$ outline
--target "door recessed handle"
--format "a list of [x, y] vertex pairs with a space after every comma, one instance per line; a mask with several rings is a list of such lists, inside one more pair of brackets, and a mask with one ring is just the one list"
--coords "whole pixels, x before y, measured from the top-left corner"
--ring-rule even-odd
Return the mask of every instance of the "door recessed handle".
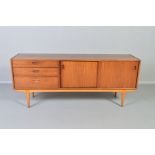
[[137, 66], [135, 66], [134, 65], [133, 70], [137, 70]]
[[62, 64], [61, 67], [61, 69], [64, 69], [64, 64]]

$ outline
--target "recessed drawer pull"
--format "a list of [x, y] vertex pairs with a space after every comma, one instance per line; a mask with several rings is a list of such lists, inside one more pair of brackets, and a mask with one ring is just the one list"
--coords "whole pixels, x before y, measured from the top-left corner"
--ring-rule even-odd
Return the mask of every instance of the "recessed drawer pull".
[[34, 64], [39, 64], [39, 62], [37, 61], [32, 61], [32, 64], [36, 65]]
[[40, 70], [34, 70], [31, 72], [36, 73], [40, 72], [38, 71]]

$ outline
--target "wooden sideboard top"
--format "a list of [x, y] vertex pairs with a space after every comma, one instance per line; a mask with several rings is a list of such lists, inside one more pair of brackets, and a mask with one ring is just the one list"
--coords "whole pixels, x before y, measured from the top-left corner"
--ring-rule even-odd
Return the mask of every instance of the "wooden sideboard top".
[[23, 60], [27, 59], [32, 60], [77, 60], [84, 61], [82, 60], [95, 61], [103, 61], [101, 60], [108, 61], [114, 61], [112, 60], [117, 61], [140, 61], [140, 59], [130, 54], [28, 54], [20, 53], [18, 54], [11, 59], [16, 60]]

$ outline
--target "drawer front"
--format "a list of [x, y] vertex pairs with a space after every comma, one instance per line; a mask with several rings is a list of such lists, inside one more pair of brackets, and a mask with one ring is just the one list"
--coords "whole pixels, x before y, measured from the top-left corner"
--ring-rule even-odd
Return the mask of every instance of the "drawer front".
[[14, 77], [14, 83], [15, 89], [20, 90], [24, 90], [22, 89], [27, 90], [29, 89], [34, 90], [43, 90], [54, 89], [59, 87], [59, 78], [57, 77]]
[[59, 76], [59, 68], [14, 68], [13, 71], [14, 76]]
[[59, 67], [59, 61], [55, 61], [45, 60], [15, 60], [11, 63], [13, 63], [13, 67], [21, 67], [19, 68], [24, 67], [34, 67], [32, 68], [41, 67]]

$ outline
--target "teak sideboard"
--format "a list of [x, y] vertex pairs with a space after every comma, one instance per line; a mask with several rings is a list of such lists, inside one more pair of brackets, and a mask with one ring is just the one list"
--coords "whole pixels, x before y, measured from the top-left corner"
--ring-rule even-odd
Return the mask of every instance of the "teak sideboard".
[[31, 92], [34, 96], [34, 92], [114, 92], [114, 96], [116, 96], [117, 92], [121, 92], [121, 106], [125, 105], [124, 104], [124, 97], [127, 92], [134, 91], [137, 89], [139, 73], [140, 63], [140, 59], [137, 58], [129, 54], [18, 54], [12, 58], [11, 61], [13, 85], [14, 89], [17, 91], [26, 93], [27, 104], [30, 108], [30, 94]]

